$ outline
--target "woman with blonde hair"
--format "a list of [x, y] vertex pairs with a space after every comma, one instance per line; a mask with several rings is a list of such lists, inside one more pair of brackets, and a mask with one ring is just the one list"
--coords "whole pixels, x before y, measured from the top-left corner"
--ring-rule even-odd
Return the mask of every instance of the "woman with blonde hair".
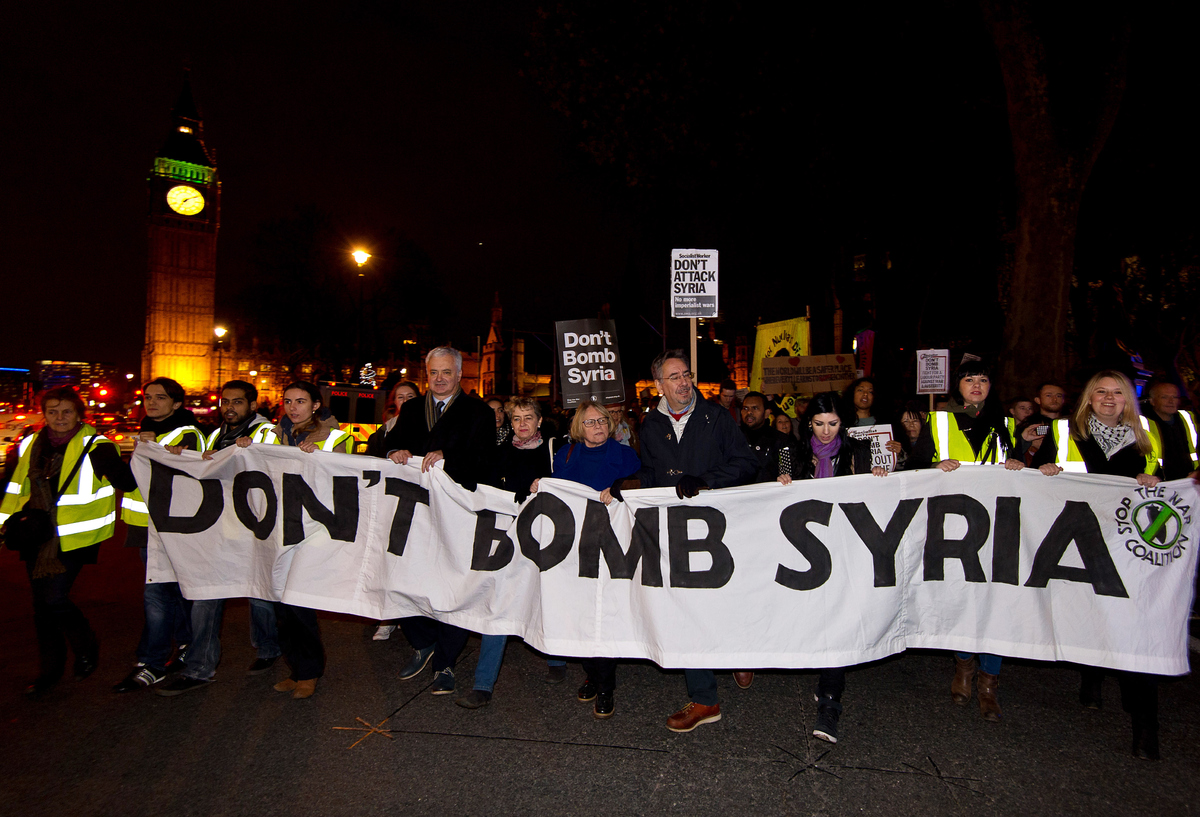
[[[1136, 391], [1126, 375], [1114, 370], [1102, 370], [1092, 377], [1081, 393], [1078, 407], [1070, 419], [1056, 419], [1031, 464], [1049, 477], [1066, 471], [1134, 478], [1139, 485], [1153, 487], [1160, 479], [1149, 474], [1157, 466], [1157, 456], [1145, 426], [1146, 420], [1137, 413]], [[1157, 677], [1143, 673], [1121, 672], [1119, 676], [1123, 709], [1132, 715], [1133, 729], [1132, 753], [1136, 757], [1152, 760], [1159, 759]], [[1080, 703], [1091, 709], [1102, 708], [1103, 667], [1082, 667]]]

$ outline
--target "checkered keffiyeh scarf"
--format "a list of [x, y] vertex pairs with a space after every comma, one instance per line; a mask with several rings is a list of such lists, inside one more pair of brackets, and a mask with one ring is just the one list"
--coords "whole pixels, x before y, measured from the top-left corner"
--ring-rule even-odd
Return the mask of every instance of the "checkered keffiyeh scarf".
[[1133, 427], [1121, 423], [1115, 427], [1109, 427], [1092, 414], [1088, 420], [1088, 430], [1108, 459], [1127, 446], [1136, 442], [1136, 437]]

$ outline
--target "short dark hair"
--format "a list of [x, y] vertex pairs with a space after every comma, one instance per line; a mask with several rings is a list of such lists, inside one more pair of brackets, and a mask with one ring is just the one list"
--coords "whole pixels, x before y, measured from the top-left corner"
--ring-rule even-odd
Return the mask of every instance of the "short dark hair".
[[257, 401], [258, 392], [255, 386], [248, 382], [240, 380], [232, 380], [225, 383], [222, 387], [222, 392], [231, 389], [235, 389], [243, 391], [244, 395], [248, 402], [253, 403]]
[[728, 390], [732, 390], [736, 391], [737, 387], [736, 383], [731, 379], [724, 379], [720, 384], [719, 390], [723, 391]]
[[1065, 391], [1067, 390], [1057, 381], [1044, 381], [1038, 385], [1035, 392], [1035, 396], [1039, 396], [1042, 390], [1049, 386], [1057, 386]]
[[181, 384], [171, 378], [163, 377], [159, 377], [151, 380], [144, 384], [142, 390], [144, 395], [147, 388], [151, 385], [158, 385], [163, 388], [168, 397], [170, 397], [173, 403], [184, 403], [186, 399], [186, 393]]
[[669, 349], [654, 358], [651, 364], [652, 379], [657, 380], [661, 379], [662, 368], [667, 360], [674, 359], [678, 359], [683, 361], [688, 370], [692, 368], [689, 354], [685, 350], [676, 348], [678, 349]]
[[69, 402], [73, 404], [82, 422], [86, 414], [86, 407], [84, 401], [75, 389], [70, 386], [60, 386], [43, 391], [40, 396], [41, 413], [45, 413], [47, 402], [52, 400]]
[[756, 398], [761, 399], [764, 409], [767, 407], [768, 403], [765, 395], [758, 391], [748, 391], [741, 400], [744, 407], [746, 401], [752, 398]]

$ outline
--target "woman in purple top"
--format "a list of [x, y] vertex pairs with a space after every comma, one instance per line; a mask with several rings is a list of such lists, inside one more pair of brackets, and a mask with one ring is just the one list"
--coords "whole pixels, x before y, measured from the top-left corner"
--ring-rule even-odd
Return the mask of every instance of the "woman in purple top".
[[[600, 491], [600, 498], [606, 505], [612, 502], [611, 488], [624, 479], [634, 475], [640, 468], [640, 457], [629, 447], [621, 444], [612, 437], [614, 426], [611, 415], [605, 406], [591, 401], [585, 401], [579, 404], [570, 427], [571, 444], [559, 449], [555, 457], [553, 474], [555, 478], [575, 481]], [[594, 700], [594, 717], [599, 720], [611, 717], [614, 711], [613, 694], [615, 686], [616, 658], [594, 657], [582, 661], [587, 678], [578, 693], [578, 699], [585, 702]], [[534, 481], [532, 490], [537, 491], [538, 482]]]

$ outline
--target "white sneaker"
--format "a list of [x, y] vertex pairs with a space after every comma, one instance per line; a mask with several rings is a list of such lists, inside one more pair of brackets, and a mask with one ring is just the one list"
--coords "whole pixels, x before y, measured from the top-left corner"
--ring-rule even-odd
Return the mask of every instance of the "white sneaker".
[[384, 641], [389, 639], [392, 633], [397, 628], [396, 625], [386, 624], [380, 624], [377, 628], [373, 636], [373, 641]]

